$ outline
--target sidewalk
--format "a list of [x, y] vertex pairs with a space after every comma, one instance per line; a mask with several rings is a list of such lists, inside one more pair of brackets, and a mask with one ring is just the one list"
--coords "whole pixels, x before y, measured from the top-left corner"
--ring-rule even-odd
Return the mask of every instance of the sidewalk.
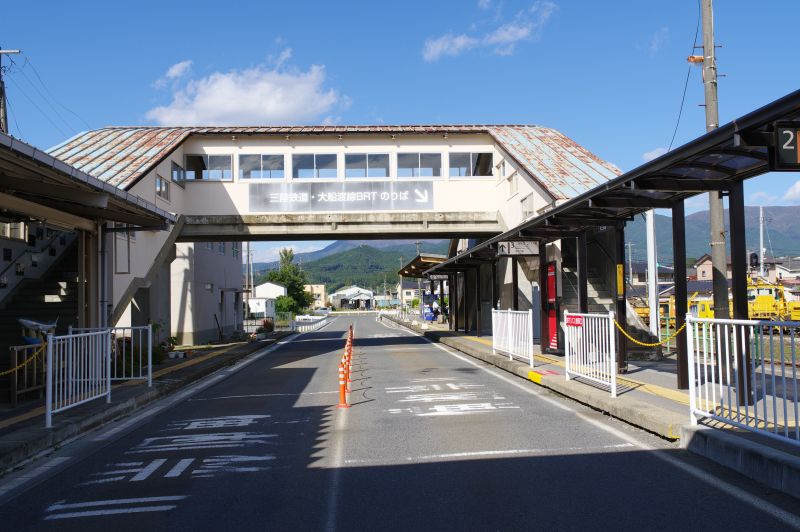
[[166, 360], [153, 371], [153, 387], [147, 387], [146, 382], [138, 381], [128, 381], [112, 385], [111, 404], [106, 403], [104, 399], [97, 399], [53, 416], [53, 427], [49, 429], [44, 428], [44, 410], [43, 401], [29, 401], [13, 409], [9, 408], [0, 410], [0, 476], [39, 454], [76, 436], [135, 411], [156, 400], [171, 394], [192, 383], [224, 367], [232, 365], [253, 352], [273, 344], [291, 333], [276, 333], [274, 337], [262, 341], [233, 343], [215, 347], [205, 351], [195, 350], [195, 356], [189, 359]]
[[763, 484], [800, 498], [800, 448], [787, 443], [777, 442], [761, 435], [727, 426], [694, 426], [690, 425], [688, 392], [676, 389], [675, 362], [669, 358], [662, 361], [630, 361], [628, 374], [618, 376], [618, 396], [613, 399], [607, 389], [575, 379], [566, 381], [563, 357], [540, 354], [535, 350], [534, 366], [493, 353], [491, 336], [477, 337], [449, 330], [446, 325], [429, 324], [426, 330], [391, 316], [384, 317], [431, 340], [446, 345], [632, 425], [679, 443], [684, 448], [734, 470]]

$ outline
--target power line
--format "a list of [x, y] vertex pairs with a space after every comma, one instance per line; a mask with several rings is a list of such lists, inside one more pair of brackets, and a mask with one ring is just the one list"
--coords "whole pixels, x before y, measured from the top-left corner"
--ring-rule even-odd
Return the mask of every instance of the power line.
[[[62, 121], [64, 125], [74, 133], [77, 134], [78, 132], [63, 116], [53, 104], [47, 97], [25, 73], [24, 68], [28, 63], [28, 60], [26, 56], [26, 62], [22, 67], [18, 67], [18, 71], [33, 89], [49, 107], [58, 118]], [[17, 66], [13, 59], [11, 63]]]
[[[676, 120], [676, 124], [667, 151], [670, 151], [674, 143], [682, 116], [682, 112], [684, 108], [686, 95], [691, 72], [692, 64], [689, 64], [687, 72], [680, 105], [679, 112]], [[692, 55], [697, 46], [697, 35], [698, 37], [701, 18], [701, 11], [700, 0], [698, 0], [698, 16], [696, 25], [696, 29], [693, 41], [692, 49], [689, 55]]]
[[19, 138], [24, 140], [25, 138], [24, 132], [22, 130], [17, 121], [16, 115], [14, 112], [10, 101], [6, 101], [6, 105], [14, 123], [19, 134]]
[[50, 96], [54, 102], [60, 106], [65, 110], [80, 120], [88, 129], [92, 129], [92, 126], [78, 114], [62, 103], [55, 98], [52, 93], [47, 86], [43, 81], [38, 71], [33, 63], [30, 59], [28, 55], [23, 52], [23, 55], [25, 55], [27, 64], [31, 66], [35, 75], [45, 90]]
[[63, 136], [68, 137], [69, 135], [65, 132], [50, 118], [48, 114], [43, 111], [39, 106], [22, 88], [13, 78], [9, 77], [9, 81], [14, 84], [23, 96], [33, 105], [52, 126], [60, 132]]

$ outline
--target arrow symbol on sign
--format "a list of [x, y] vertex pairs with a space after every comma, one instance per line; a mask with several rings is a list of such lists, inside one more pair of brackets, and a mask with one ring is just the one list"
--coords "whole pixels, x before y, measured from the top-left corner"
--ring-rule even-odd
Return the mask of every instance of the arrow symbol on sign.
[[417, 199], [416, 198], [416, 202], [421, 203], [429, 202], [428, 201], [428, 191], [426, 190], [422, 192], [421, 193], [418, 189], [414, 189], [415, 194]]

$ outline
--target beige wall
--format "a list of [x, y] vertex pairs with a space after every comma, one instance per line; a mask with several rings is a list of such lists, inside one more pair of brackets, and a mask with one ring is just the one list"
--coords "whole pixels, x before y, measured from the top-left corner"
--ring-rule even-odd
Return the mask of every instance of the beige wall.
[[326, 288], [324, 284], [316, 284], [312, 285], [305, 285], [304, 288], [305, 291], [310, 293], [314, 296], [314, 300], [312, 304], [312, 308], [316, 309], [328, 306], [327, 299], [328, 301], [327, 295]]

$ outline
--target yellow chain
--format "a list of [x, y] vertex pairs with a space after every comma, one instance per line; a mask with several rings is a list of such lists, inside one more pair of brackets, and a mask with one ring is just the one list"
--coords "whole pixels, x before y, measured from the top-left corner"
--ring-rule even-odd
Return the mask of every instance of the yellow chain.
[[0, 376], [4, 376], [13, 373], [17, 371], [21, 368], [25, 366], [40, 355], [46, 347], [46, 342], [36, 352], [14, 368], [1, 372], [0, 371]]
[[685, 322], [676, 332], [667, 338], [659, 342], [652, 343], [648, 343], [642, 342], [634, 338], [627, 333], [620, 325], [615, 319], [614, 321], [615, 325], [624, 336], [634, 343], [640, 346], [647, 347], [654, 347], [665, 344], [674, 338], [684, 330], [686, 326]]

